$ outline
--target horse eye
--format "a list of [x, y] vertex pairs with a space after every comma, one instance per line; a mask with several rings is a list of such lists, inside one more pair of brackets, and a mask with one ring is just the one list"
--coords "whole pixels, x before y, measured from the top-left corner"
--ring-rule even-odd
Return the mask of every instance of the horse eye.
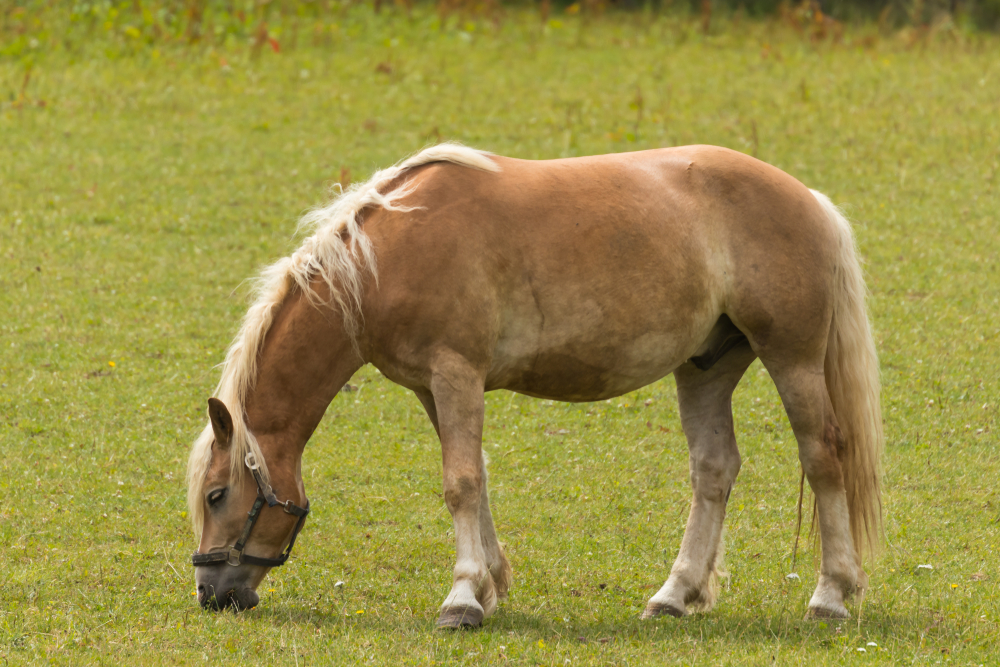
[[225, 489], [217, 489], [209, 494], [207, 500], [209, 505], [212, 506], [218, 503], [225, 495]]

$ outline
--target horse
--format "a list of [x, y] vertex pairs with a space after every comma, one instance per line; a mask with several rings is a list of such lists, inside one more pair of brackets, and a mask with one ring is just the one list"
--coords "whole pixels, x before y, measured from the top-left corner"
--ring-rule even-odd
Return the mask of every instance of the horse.
[[692, 502], [684, 536], [667, 580], [645, 606], [642, 619], [710, 610], [716, 600], [727, 501], [740, 468], [730, 397], [749, 365], [759, 358], [775, 384], [795, 436], [802, 470], [813, 492], [820, 547], [820, 572], [806, 617], [849, 618], [846, 602], [868, 586], [862, 556], [876, 552], [881, 537], [880, 458], [883, 443], [878, 362], [866, 305], [866, 289], [850, 224], [829, 199], [771, 165], [721, 147], [693, 146], [545, 161], [514, 160], [453, 143], [424, 150], [352, 187], [301, 219], [310, 233], [295, 252], [261, 271], [253, 301], [227, 353], [204, 431], [193, 445], [188, 466], [188, 503], [199, 545], [193, 559], [199, 604], [206, 608], [243, 610], [260, 603], [256, 589], [269, 569], [284, 563], [309, 510], [301, 473], [302, 451], [331, 401], [365, 363], [416, 394], [440, 439], [443, 465], [443, 499], [453, 518], [456, 552], [452, 584], [437, 617], [438, 628], [478, 627], [507, 595], [513, 573], [494, 526], [482, 440], [485, 392], [504, 389], [538, 398], [576, 402], [606, 400], [674, 374], [682, 426], [688, 443]]

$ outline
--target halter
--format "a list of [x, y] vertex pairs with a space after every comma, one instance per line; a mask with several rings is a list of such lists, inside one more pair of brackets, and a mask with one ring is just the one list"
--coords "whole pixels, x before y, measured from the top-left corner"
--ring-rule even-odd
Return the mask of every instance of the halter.
[[[212, 566], [224, 563], [234, 566], [246, 564], [268, 567], [277, 567], [283, 565], [288, 559], [296, 539], [309, 512], [308, 500], [305, 508], [299, 507], [288, 500], [283, 503], [277, 499], [271, 486], [264, 483], [254, 452], [248, 452], [245, 458], [245, 464], [252, 474], [257, 484], [257, 495], [241, 534], [234, 546], [228, 550], [223, 550], [202, 554], [195, 552], [192, 557], [192, 566]], [[290, 542], [278, 558], [264, 558], [245, 554], [244, 549], [265, 502], [270, 507], [281, 505], [286, 513], [298, 517]]]

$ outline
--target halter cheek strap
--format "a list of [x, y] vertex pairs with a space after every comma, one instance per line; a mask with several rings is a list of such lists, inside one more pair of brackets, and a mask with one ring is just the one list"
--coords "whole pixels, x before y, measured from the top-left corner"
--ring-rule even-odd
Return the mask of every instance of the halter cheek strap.
[[[288, 559], [297, 537], [309, 512], [309, 502], [304, 508], [296, 505], [289, 499], [283, 503], [277, 499], [271, 486], [264, 483], [255, 455], [250, 451], [246, 456], [245, 463], [255, 479], [258, 488], [256, 497], [240, 536], [234, 545], [228, 550], [223, 550], [202, 554], [195, 552], [192, 557], [192, 563], [195, 567], [217, 565], [224, 563], [234, 566], [245, 564], [269, 567], [277, 567], [283, 565]], [[244, 553], [244, 549], [265, 502], [270, 507], [281, 505], [285, 513], [299, 517], [289, 543], [278, 558], [267, 558], [248, 555]]]

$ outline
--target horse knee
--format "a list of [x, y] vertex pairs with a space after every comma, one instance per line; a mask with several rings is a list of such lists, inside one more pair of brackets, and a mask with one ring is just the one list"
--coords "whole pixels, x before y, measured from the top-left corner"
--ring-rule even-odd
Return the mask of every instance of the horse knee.
[[741, 458], [737, 450], [720, 455], [717, 451], [711, 455], [698, 455], [692, 454], [690, 458], [691, 482], [697, 494], [710, 500], [727, 501], [729, 493], [741, 467]]
[[445, 480], [444, 489], [444, 499], [449, 510], [453, 513], [467, 507], [478, 506], [483, 486], [482, 474], [464, 474]]

